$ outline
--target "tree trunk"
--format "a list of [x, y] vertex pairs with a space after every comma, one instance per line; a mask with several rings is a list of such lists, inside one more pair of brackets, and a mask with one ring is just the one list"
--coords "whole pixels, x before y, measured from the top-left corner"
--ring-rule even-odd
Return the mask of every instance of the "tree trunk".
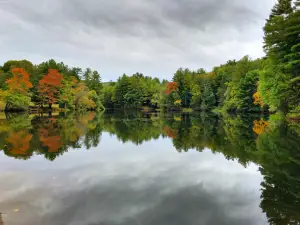
[[51, 112], [52, 110], [52, 103], [48, 104], [48, 108]]

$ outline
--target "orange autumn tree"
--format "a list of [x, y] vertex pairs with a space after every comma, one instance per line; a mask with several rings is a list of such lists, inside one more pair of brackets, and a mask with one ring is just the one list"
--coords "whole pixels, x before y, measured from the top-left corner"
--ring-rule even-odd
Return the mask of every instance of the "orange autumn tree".
[[48, 72], [48, 74], [44, 76], [44, 78], [39, 81], [39, 86], [38, 88], [40, 96], [40, 103], [43, 104], [48, 104], [50, 109], [52, 108], [52, 104], [56, 103], [58, 96], [59, 92], [59, 88], [63, 86], [62, 85], [61, 83], [63, 79], [62, 75], [55, 69], [49, 69]]
[[179, 84], [176, 82], [169, 82], [167, 85], [166, 91], [165, 92], [166, 96], [164, 99], [162, 105], [163, 103], [164, 107], [171, 109], [176, 109], [180, 108], [182, 103], [181, 98], [179, 94]]
[[28, 73], [22, 68], [14, 68], [11, 70], [12, 76], [12, 78], [8, 79], [6, 82], [7, 85], [9, 90], [10, 91], [6, 92], [5, 97], [6, 105], [5, 110], [7, 110], [11, 107], [24, 108], [29, 105], [30, 101], [30, 96], [29, 98], [28, 93], [29, 89], [33, 87], [32, 83], [30, 81], [30, 77]]
[[179, 87], [177, 82], [171, 82], [169, 83], [168, 83], [167, 87], [166, 94], [169, 94], [175, 91], [178, 91]]
[[14, 68], [11, 70], [12, 76], [13, 74], [12, 78], [7, 80], [6, 83], [7, 84], [10, 91], [13, 92], [24, 93], [25, 95], [28, 91], [28, 89], [33, 87], [33, 86], [29, 79], [30, 79], [30, 77], [28, 73], [22, 68]]

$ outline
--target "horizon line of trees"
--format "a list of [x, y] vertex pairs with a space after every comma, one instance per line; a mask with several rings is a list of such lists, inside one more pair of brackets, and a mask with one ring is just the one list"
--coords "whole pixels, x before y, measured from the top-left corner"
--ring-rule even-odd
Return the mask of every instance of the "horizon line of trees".
[[212, 71], [206, 71], [202, 68], [195, 71], [181, 68], [175, 72], [172, 81], [161, 80], [138, 73], [129, 76], [125, 74], [115, 82], [102, 83], [99, 72], [87, 68], [84, 72], [79, 68], [70, 68], [63, 63], [57, 63], [53, 60], [36, 65], [26, 60], [18, 61], [7, 61], [0, 69], [0, 100], [5, 101], [7, 109], [16, 107], [26, 108], [31, 102], [41, 106], [48, 103], [50, 110], [53, 103], [64, 107], [79, 109], [124, 108], [137, 108], [148, 107], [153, 109], [180, 110], [184, 108], [192, 108], [196, 110], [207, 111], [218, 109], [229, 112], [262, 112], [266, 111], [273, 112], [281, 111], [285, 113], [292, 112], [300, 113], [300, 0], [278, 0], [272, 10], [269, 18], [264, 27], [264, 49], [266, 53], [265, 57], [253, 60], [246, 56], [239, 60], [229, 60], [226, 64], [214, 67]]

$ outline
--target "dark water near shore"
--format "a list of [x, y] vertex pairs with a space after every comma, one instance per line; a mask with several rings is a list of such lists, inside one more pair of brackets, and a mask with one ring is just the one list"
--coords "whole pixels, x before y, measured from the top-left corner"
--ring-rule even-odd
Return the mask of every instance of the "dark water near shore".
[[105, 113], [97, 114], [92, 112], [84, 114], [42, 116], [10, 115], [6, 117], [0, 114], [0, 219], [5, 225], [30, 224], [83, 225], [167, 224], [246, 225], [269, 224], [300, 224], [300, 125], [288, 123], [274, 115], [269, 117], [243, 115], [235, 116], [225, 115], [221, 117], [208, 114], [146, 114], [139, 112]]

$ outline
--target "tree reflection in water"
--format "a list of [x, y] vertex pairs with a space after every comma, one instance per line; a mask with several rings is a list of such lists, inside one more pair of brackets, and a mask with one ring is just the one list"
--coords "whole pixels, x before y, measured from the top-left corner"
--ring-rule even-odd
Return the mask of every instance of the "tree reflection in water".
[[237, 115], [233, 116], [227, 115], [218, 116], [207, 114], [179, 114], [175, 113], [161, 114], [147, 114], [135, 112], [97, 114], [93, 112], [82, 114], [75, 114], [59, 115], [50, 117], [21, 115], [17, 116], [11, 116], [7, 119], [0, 119], [0, 147], [7, 156], [26, 160], [37, 155], [43, 155], [50, 160], [54, 160], [69, 150], [84, 147], [88, 149], [99, 146], [102, 131], [115, 135], [122, 143], [129, 142], [139, 145], [146, 141], [155, 140], [161, 137], [171, 139], [175, 148], [179, 152], [185, 152], [194, 149], [200, 152], [206, 149], [223, 154], [229, 160], [238, 160], [242, 165], [246, 166], [251, 162], [258, 164], [264, 179], [261, 185], [262, 192], [261, 197], [261, 207], [268, 217], [270, 224], [300, 224], [300, 125], [289, 123], [275, 115], [268, 118], [261, 116]]

